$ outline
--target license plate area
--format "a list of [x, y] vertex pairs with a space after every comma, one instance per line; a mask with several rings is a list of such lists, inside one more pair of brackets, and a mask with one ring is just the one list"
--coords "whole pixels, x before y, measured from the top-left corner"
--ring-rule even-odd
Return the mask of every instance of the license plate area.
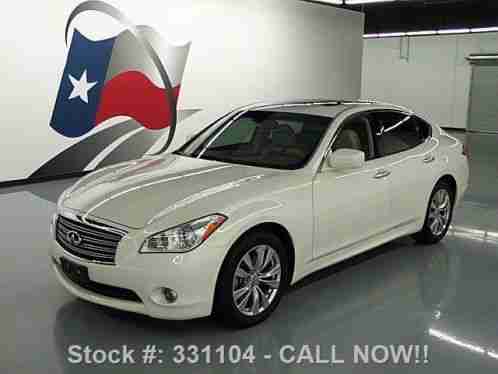
[[86, 285], [91, 282], [89, 278], [88, 271], [88, 267], [73, 262], [63, 257], [60, 258], [61, 266], [62, 270], [67, 277], [74, 282], [81, 285]]

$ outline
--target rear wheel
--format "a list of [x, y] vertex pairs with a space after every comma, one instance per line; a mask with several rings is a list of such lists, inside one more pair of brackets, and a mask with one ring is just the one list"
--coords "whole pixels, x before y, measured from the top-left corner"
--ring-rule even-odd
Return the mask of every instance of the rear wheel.
[[214, 309], [215, 315], [222, 323], [237, 327], [248, 327], [263, 321], [275, 310], [288, 283], [288, 258], [287, 253], [280, 239], [272, 233], [262, 232], [254, 232], [241, 239], [230, 251], [219, 276], [216, 293]]
[[455, 193], [450, 184], [445, 181], [439, 181], [432, 191], [428, 206], [424, 223], [422, 230], [415, 234], [413, 236], [416, 241], [425, 244], [433, 244], [438, 242], [446, 235], [452, 219], [454, 198]]

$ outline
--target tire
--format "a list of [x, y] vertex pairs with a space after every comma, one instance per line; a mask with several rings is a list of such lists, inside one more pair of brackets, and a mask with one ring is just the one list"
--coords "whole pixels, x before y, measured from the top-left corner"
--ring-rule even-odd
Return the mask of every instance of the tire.
[[[289, 284], [289, 265], [288, 250], [277, 236], [269, 232], [261, 231], [254, 231], [244, 236], [236, 242], [229, 252], [223, 264], [218, 278], [213, 309], [215, 318], [222, 323], [231, 327], [242, 328], [250, 327], [263, 321], [277, 308], [283, 293]], [[253, 265], [253, 271], [254, 275], [250, 276], [250, 269], [249, 264]], [[258, 257], [263, 254], [262, 260], [258, 263]], [[258, 295], [255, 302], [254, 292]], [[280, 272], [276, 270], [280, 263]]]
[[[430, 197], [427, 209], [423, 228], [417, 233], [412, 236], [418, 243], [425, 244], [434, 244], [440, 241], [446, 235], [452, 220], [455, 197], [455, 192], [451, 185], [448, 182], [440, 180], [436, 185], [433, 190]], [[447, 210], [436, 208], [437, 205], [442, 206], [442, 205], [438, 203], [443, 196], [448, 205]], [[439, 223], [435, 223], [436, 217], [439, 217]], [[444, 222], [440, 221], [445, 217]]]

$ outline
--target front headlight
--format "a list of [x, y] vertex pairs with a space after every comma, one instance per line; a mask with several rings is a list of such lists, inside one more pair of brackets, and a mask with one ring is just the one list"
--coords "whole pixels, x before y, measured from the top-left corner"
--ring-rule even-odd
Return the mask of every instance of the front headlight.
[[144, 242], [140, 250], [141, 253], [180, 253], [187, 252], [194, 249], [208, 239], [210, 235], [220, 227], [227, 218], [220, 214], [213, 214], [169, 229], [155, 234], [147, 238]]

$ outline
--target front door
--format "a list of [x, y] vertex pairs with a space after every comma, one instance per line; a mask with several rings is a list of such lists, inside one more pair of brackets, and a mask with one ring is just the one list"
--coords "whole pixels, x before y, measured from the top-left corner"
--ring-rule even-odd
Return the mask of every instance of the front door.
[[339, 250], [346, 250], [386, 230], [389, 225], [388, 221], [390, 205], [389, 192], [389, 171], [385, 169], [384, 160], [376, 158], [373, 140], [373, 136], [368, 119], [363, 115], [355, 115], [345, 120], [338, 133], [332, 146], [332, 151], [342, 148], [350, 148], [364, 151], [366, 162], [363, 168], [339, 171], [324, 167], [315, 177], [313, 189], [313, 200], [315, 216], [315, 230], [314, 257], [318, 258]]

